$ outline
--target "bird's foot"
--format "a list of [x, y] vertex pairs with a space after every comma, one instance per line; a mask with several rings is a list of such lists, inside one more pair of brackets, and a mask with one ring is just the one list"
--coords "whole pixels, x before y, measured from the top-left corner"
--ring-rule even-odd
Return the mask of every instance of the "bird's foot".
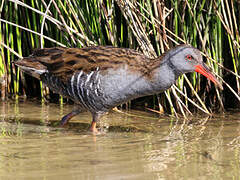
[[89, 129], [90, 132], [94, 135], [100, 135], [103, 133], [96, 128], [96, 123], [94, 120], [91, 124], [90, 128]]

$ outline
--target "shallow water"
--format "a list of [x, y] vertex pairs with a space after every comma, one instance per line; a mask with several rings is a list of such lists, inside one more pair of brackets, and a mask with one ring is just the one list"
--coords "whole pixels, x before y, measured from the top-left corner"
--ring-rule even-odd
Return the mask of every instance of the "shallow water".
[[38, 102], [27, 101], [18, 103], [12, 102], [1, 102], [0, 109], [0, 179], [91, 179], [109, 180], [122, 179], [225, 179], [240, 179], [240, 113], [236, 112], [222, 115], [217, 115], [213, 118], [203, 117], [193, 117], [189, 120], [177, 119], [170, 117], [159, 117], [155, 114], [145, 112], [133, 111], [122, 113], [112, 112], [105, 116], [100, 124], [104, 132], [100, 135], [94, 136], [88, 132], [91, 117], [89, 113], [83, 113], [72, 119], [70, 125], [64, 128], [58, 128], [57, 123], [63, 115], [71, 111], [73, 106], [67, 105], [61, 106], [53, 104], [45, 105]]

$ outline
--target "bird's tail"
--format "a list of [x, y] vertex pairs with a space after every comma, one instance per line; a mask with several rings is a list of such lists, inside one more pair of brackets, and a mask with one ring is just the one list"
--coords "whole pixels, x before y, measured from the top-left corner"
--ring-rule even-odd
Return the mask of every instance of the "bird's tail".
[[41, 63], [40, 62], [35, 60], [34, 57], [30, 57], [32, 56], [25, 58], [12, 62], [14, 63], [12, 64], [14, 64], [19, 67], [22, 71], [38, 79], [40, 79], [40, 75], [47, 72], [47, 70], [46, 66], [45, 66]]

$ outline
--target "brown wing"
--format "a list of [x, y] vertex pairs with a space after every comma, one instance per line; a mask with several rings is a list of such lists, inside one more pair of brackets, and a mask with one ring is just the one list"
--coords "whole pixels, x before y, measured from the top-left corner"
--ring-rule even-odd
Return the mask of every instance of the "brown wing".
[[91, 46], [93, 47], [79, 48], [59, 48], [61, 47], [53, 48], [48, 48], [35, 50], [32, 56], [30, 57], [39, 62], [45, 66], [49, 72], [53, 74], [58, 77], [64, 81], [68, 79], [74, 72], [82, 70], [86, 73], [93, 71], [99, 68], [100, 71], [104, 71], [110, 68], [117, 68], [122, 65], [128, 65], [129, 69], [133, 71], [137, 70], [141, 72], [146, 72], [147, 63], [149, 59], [145, 55], [141, 54], [134, 50], [122, 48], [109, 47], [97, 46]]

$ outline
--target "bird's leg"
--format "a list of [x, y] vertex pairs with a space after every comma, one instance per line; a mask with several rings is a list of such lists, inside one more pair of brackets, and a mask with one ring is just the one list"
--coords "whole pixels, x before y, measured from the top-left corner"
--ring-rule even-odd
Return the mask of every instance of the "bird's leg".
[[93, 118], [92, 121], [91, 125], [89, 130], [94, 133], [98, 133], [98, 131], [96, 127], [97, 123], [100, 119], [103, 114], [99, 113], [92, 113]]
[[79, 114], [80, 112], [81, 114], [81, 110], [77, 109], [74, 110], [68, 114], [66, 115], [61, 119], [60, 126], [62, 126], [66, 125], [71, 118]]

